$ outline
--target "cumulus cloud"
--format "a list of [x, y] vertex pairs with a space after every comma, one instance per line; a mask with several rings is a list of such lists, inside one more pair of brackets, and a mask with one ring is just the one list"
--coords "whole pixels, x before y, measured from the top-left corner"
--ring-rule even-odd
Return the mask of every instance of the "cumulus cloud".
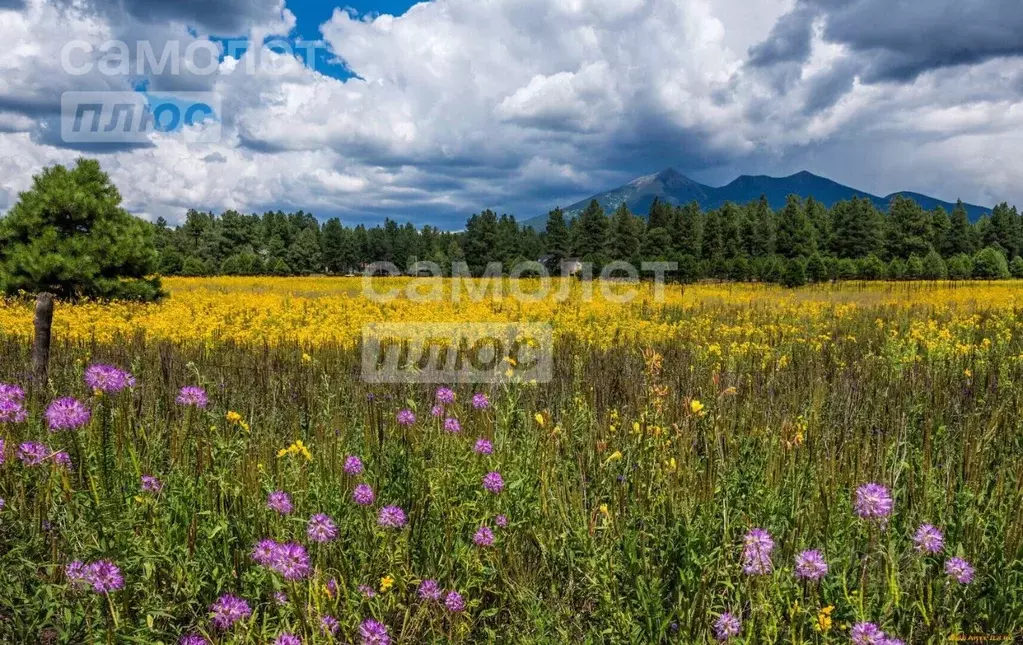
[[[138, 64], [137, 43], [147, 42], [158, 54], [174, 43], [182, 58], [188, 45], [215, 46], [207, 34], [244, 34], [258, 44], [266, 35], [292, 33], [297, 19], [281, 0], [198, 2], [30, 0], [19, 6], [0, 0], [0, 37], [12, 45], [0, 64], [0, 207], [8, 207], [42, 165], [70, 161], [81, 152], [62, 142], [54, 125], [62, 91], [139, 87], [161, 92], [205, 91], [217, 97], [222, 107], [220, 141], [200, 144], [188, 131], [153, 135], [145, 146], [95, 148], [134, 212], [178, 222], [188, 207], [226, 209], [299, 208], [356, 222], [391, 217], [458, 227], [468, 213], [490, 206], [528, 217], [670, 165], [707, 182], [742, 172], [781, 174], [805, 168], [876, 193], [906, 189], [985, 203], [1001, 198], [1023, 202], [1020, 171], [1006, 161], [1018, 145], [1023, 81], [1014, 34], [1023, 29], [1007, 0], [941, 0], [912, 7], [873, 0], [496, 0], [436, 0], [414, 6], [402, 16], [361, 16], [339, 8], [321, 28], [324, 44], [353, 77], [341, 80], [319, 73], [288, 54], [254, 46], [212, 62], [215, 73], [191, 73], [184, 64], [160, 73]], [[73, 39], [93, 45], [76, 63], [97, 63], [101, 42], [123, 39], [132, 51], [129, 74], [68, 74], [60, 56], [63, 45]]]

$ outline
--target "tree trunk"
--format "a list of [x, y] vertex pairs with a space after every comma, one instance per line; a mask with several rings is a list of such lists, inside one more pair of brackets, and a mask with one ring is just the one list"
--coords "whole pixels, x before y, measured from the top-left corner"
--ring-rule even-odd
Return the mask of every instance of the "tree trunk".
[[32, 356], [34, 381], [37, 385], [45, 387], [48, 380], [48, 366], [50, 349], [54, 302], [52, 294], [43, 292], [37, 296], [34, 319], [34, 327], [35, 333]]

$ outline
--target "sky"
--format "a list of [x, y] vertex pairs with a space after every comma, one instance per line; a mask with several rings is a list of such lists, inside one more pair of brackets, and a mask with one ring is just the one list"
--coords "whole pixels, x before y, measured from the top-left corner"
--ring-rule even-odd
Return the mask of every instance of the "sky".
[[[488, 208], [526, 219], [670, 166], [711, 186], [724, 184], [740, 174], [787, 175], [804, 169], [878, 195], [904, 190], [989, 206], [1002, 201], [1023, 205], [1023, 15], [1016, 0], [516, 0], [349, 0], [344, 5], [308, 0], [0, 0], [0, 211], [10, 208], [42, 168], [83, 156], [97, 157], [123, 195], [125, 208], [146, 219], [181, 223], [188, 209], [254, 212], [301, 209], [351, 225], [394, 219], [458, 230], [470, 214]], [[149, 96], [201, 97], [216, 105], [216, 116], [126, 142], [69, 138], [67, 98], [77, 92], [142, 92]]]

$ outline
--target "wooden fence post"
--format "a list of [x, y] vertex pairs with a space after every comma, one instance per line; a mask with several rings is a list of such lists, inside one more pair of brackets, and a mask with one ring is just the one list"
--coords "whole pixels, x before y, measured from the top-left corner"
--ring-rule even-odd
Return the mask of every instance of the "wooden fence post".
[[49, 360], [54, 303], [54, 299], [52, 294], [44, 292], [37, 295], [34, 318], [34, 341], [32, 353], [33, 375], [36, 385], [45, 387], [48, 380], [48, 364]]

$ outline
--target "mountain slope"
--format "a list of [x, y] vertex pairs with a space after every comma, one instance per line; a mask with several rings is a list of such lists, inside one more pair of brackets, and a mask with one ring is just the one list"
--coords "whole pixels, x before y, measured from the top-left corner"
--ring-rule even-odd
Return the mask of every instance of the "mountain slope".
[[[811, 196], [829, 207], [837, 202], [857, 197], [869, 199], [880, 209], [885, 210], [892, 198], [899, 194], [915, 199], [926, 211], [940, 206], [951, 212], [955, 204], [917, 193], [902, 192], [880, 197], [804, 171], [785, 177], [776, 178], [763, 175], [743, 175], [724, 186], [715, 188], [698, 183], [670, 168], [657, 173], [638, 178], [620, 187], [577, 202], [564, 209], [567, 220], [577, 216], [592, 199], [596, 199], [609, 215], [624, 201], [635, 214], [646, 215], [655, 197], [673, 204], [683, 204], [695, 200], [705, 211], [718, 208], [729, 201], [740, 204], [757, 200], [764, 194], [773, 209], [783, 208], [788, 195], [795, 194], [805, 199]], [[972, 222], [989, 212], [990, 208], [969, 204], [964, 205]], [[540, 229], [545, 227], [547, 216], [542, 215], [526, 221], [525, 225]]]

